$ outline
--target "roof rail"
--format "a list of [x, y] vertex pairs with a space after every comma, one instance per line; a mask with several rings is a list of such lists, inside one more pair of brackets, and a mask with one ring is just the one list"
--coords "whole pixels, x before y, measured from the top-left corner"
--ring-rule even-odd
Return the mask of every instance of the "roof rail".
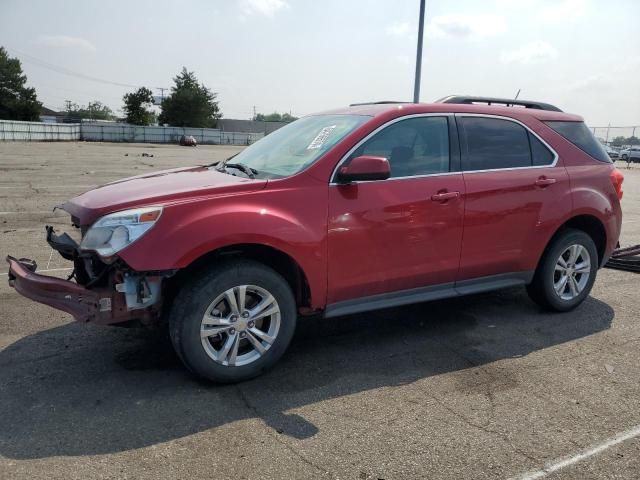
[[534, 109], [551, 111], [562, 112], [562, 110], [555, 106], [547, 103], [525, 100], [507, 99], [487, 97], [453, 95], [439, 99], [434, 103], [466, 104], [475, 104], [480, 103], [490, 105], [497, 104], [501, 106], [519, 106]]
[[402, 101], [397, 101], [385, 100], [383, 101], [377, 101], [367, 102], [357, 103], [353, 103], [349, 105], [350, 107], [357, 106], [371, 105], [386, 104], [401, 104], [410, 103], [412, 102]]

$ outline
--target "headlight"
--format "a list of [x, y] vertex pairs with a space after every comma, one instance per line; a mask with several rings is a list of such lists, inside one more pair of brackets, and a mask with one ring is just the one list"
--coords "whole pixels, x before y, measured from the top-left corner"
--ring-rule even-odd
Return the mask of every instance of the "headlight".
[[93, 250], [103, 257], [108, 257], [113, 255], [138, 239], [150, 229], [160, 217], [162, 212], [162, 207], [148, 207], [118, 212], [106, 215], [94, 223], [85, 234], [80, 246], [81, 250]]

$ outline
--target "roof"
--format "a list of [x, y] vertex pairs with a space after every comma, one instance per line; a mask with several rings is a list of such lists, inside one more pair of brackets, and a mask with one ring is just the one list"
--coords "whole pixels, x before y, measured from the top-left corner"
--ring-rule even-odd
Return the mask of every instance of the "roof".
[[63, 115], [60, 113], [55, 111], [44, 106], [41, 106], [40, 113], [40, 115], [47, 116], [54, 116]]
[[583, 121], [582, 117], [569, 113], [514, 106], [509, 107], [496, 105], [459, 104], [449, 103], [412, 103], [361, 104], [322, 112], [320, 114], [349, 114], [375, 116], [387, 115], [396, 116], [426, 113], [467, 113], [488, 114], [515, 117], [528, 115], [542, 121]]

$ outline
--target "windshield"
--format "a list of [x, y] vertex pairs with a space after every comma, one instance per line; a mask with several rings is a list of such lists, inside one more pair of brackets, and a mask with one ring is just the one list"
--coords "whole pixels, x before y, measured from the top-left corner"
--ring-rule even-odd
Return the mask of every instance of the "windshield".
[[344, 137], [371, 117], [360, 115], [318, 115], [305, 117], [295, 121], [275, 131], [247, 148], [229, 160], [229, 164], [242, 164], [254, 171], [257, 178], [279, 178], [289, 176], [299, 172], [309, 166], [340, 141]]

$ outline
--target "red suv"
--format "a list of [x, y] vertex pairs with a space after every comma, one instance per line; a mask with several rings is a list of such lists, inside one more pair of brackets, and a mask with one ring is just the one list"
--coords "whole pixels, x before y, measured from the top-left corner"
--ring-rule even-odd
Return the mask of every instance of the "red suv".
[[275, 363], [290, 343], [298, 315], [320, 314], [331, 317], [525, 284], [532, 299], [549, 310], [564, 311], [577, 307], [589, 293], [599, 269], [617, 245], [621, 224], [622, 176], [580, 118], [545, 103], [468, 97], [449, 97], [432, 104], [375, 103], [358, 105], [302, 118], [273, 133], [229, 159], [218, 164], [169, 170], [120, 180], [81, 194], [62, 205], [81, 234], [81, 242], [47, 228], [47, 242], [75, 265], [73, 282], [36, 274], [34, 261], [10, 258], [9, 282], [20, 294], [69, 313], [81, 322], [126, 325], [167, 321], [177, 354], [196, 375], [220, 382], [232, 382], [254, 377]]

